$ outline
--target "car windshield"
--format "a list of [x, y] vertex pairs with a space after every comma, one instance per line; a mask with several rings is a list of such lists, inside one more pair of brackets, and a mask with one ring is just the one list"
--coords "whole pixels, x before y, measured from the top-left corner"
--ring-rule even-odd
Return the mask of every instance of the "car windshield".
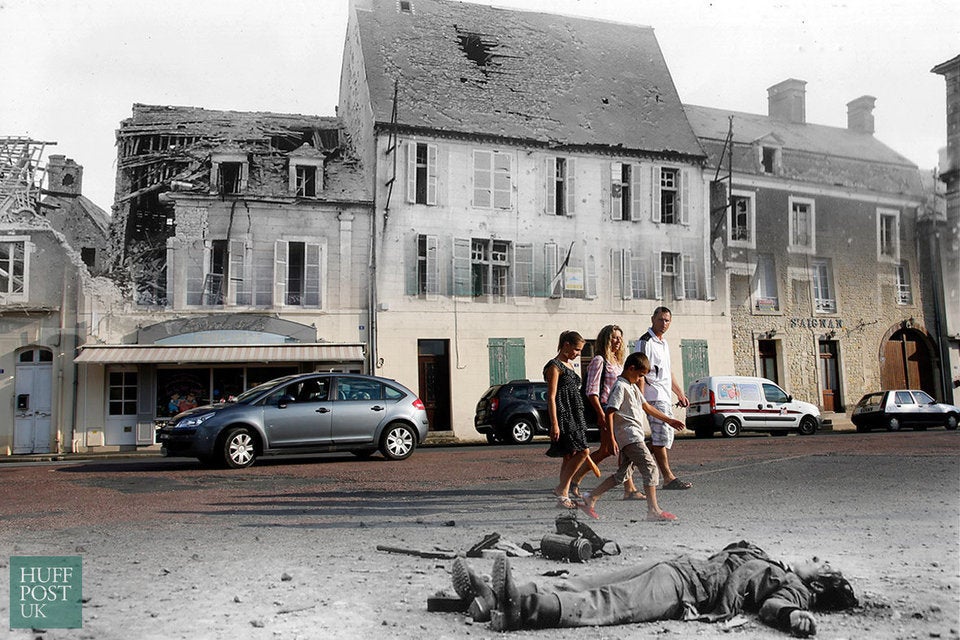
[[865, 395], [858, 403], [858, 407], [871, 406], [880, 406], [882, 398], [884, 394], [882, 393], [877, 393]]
[[496, 385], [488, 388], [484, 394], [481, 399], [488, 399], [494, 396], [498, 392], [502, 385]]
[[238, 403], [245, 403], [250, 401], [254, 398], [271, 389], [295, 377], [296, 376], [288, 376], [266, 382], [251, 388], [237, 396], [235, 401]]

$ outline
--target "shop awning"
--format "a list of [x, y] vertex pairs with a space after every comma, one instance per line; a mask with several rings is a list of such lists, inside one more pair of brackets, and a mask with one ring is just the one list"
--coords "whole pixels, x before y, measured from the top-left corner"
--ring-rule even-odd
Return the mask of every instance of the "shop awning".
[[362, 362], [364, 358], [363, 344], [299, 343], [268, 345], [92, 345], [83, 347], [74, 362], [82, 364], [116, 364], [121, 363], [144, 364], [249, 363], [317, 362]]

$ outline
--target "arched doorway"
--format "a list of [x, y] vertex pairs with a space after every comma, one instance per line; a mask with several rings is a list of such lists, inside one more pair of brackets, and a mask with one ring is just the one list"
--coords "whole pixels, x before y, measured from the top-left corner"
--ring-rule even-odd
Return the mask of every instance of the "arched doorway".
[[914, 328], [906, 327], [895, 330], [883, 344], [881, 358], [881, 384], [883, 389], [921, 389], [935, 397], [939, 396], [936, 383], [937, 378], [936, 371], [937, 364], [927, 339], [922, 331]]

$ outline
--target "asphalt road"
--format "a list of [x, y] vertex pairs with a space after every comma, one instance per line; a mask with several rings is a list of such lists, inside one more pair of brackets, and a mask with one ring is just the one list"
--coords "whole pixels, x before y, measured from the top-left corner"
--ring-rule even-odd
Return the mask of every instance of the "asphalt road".
[[[84, 630], [47, 630], [47, 638], [124, 638], [137, 629], [137, 637], [175, 638], [368, 637], [487, 637], [488, 631], [454, 614], [426, 614], [425, 597], [449, 586], [445, 562], [375, 551], [377, 545], [462, 552], [492, 530], [517, 543], [534, 542], [551, 531], [557, 511], [550, 497], [558, 462], [543, 455], [544, 443], [523, 446], [424, 447], [407, 461], [359, 460], [350, 455], [262, 460], [246, 471], [209, 470], [191, 460], [146, 457], [0, 465], [0, 562], [12, 555], [81, 554], [84, 564]], [[939, 429], [925, 432], [876, 433], [830, 432], [810, 436], [681, 439], [671, 455], [675, 472], [695, 485], [691, 491], [661, 491], [662, 506], [680, 516], [676, 524], [643, 523], [643, 503], [622, 502], [616, 489], [601, 500], [595, 531], [622, 544], [623, 555], [573, 567], [575, 572], [609, 568], [646, 558], [689, 552], [706, 555], [737, 539], [751, 540], [775, 555], [801, 557], [818, 554], [844, 569], [867, 604], [853, 617], [832, 615], [821, 623], [822, 638], [958, 638], [960, 617], [960, 434]], [[730, 637], [713, 625], [670, 622], [645, 631], [688, 634], [693, 624], [698, 638]], [[638, 629], [616, 628], [607, 635], [574, 630], [531, 633], [542, 638], [631, 637]], [[517, 558], [516, 572], [531, 579], [548, 569], [546, 559]], [[740, 638], [779, 637], [777, 633], [753, 623], [729, 632]], [[7, 581], [0, 590], [0, 626], [8, 619]], [[16, 637], [33, 637], [28, 632], [10, 631]]]

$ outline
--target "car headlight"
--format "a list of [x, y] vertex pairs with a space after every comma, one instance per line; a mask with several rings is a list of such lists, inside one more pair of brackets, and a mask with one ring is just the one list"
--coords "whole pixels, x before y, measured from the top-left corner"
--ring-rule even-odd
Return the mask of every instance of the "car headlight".
[[201, 425], [202, 423], [216, 415], [216, 411], [207, 413], [189, 416], [183, 419], [176, 424], [174, 428], [180, 428], [197, 427]]

